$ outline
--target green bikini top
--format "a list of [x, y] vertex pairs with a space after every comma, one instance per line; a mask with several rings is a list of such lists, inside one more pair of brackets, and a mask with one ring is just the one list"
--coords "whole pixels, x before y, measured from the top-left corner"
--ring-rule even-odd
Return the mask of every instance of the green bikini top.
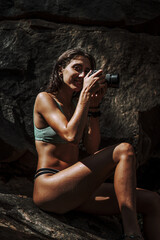
[[[35, 140], [40, 141], [41, 141], [49, 143], [66, 143], [68, 142], [63, 139], [49, 126], [45, 128], [40, 129], [35, 126], [35, 123], [34, 126], [34, 132]], [[62, 108], [59, 103], [55, 101], [56, 102], [58, 107], [63, 114], [63, 112]]]

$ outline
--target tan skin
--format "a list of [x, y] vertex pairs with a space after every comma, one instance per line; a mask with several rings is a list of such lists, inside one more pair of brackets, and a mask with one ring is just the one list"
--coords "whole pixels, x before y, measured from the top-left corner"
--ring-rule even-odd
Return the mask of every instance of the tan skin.
[[[94, 214], [109, 215], [121, 213], [123, 223], [124, 233], [128, 235], [141, 235], [137, 220], [136, 210], [144, 215], [144, 230], [146, 237], [145, 239], [151, 240], [158, 240], [160, 235], [160, 197], [155, 193], [141, 189], [136, 189], [135, 155], [132, 146], [127, 143], [111, 146], [98, 151], [100, 142], [99, 118], [87, 117], [89, 108], [95, 111], [93, 107], [98, 106], [102, 99], [106, 91], [106, 85], [102, 69], [90, 76], [88, 72], [91, 68], [89, 59], [79, 55], [76, 59], [72, 59], [66, 67], [59, 70], [59, 74], [63, 76], [64, 83], [56, 96], [45, 92], [39, 93], [35, 101], [34, 116], [34, 121], [37, 128], [44, 128], [50, 125], [67, 143], [53, 144], [40, 141], [36, 141], [36, 147], [38, 155], [38, 164], [37, 169], [45, 167], [61, 170], [58, 174], [44, 174], [36, 178], [34, 185], [33, 197], [34, 203], [44, 210], [61, 214], [65, 213], [73, 209]], [[82, 160], [79, 159], [79, 151], [78, 144], [82, 137], [86, 148], [90, 156]], [[81, 90], [76, 108], [72, 102], [72, 96], [74, 92], [78, 92]], [[104, 183], [106, 179], [114, 170], [114, 184]], [[55, 99], [62, 107], [64, 114], [58, 109]], [[130, 240], [127, 236], [125, 239]]]

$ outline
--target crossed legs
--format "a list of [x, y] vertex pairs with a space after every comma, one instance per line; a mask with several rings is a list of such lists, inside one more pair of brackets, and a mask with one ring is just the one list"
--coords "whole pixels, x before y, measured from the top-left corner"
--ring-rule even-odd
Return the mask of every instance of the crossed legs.
[[[54, 175], [42, 175], [36, 179], [34, 187], [34, 193], [33, 198], [35, 203], [44, 210], [62, 214], [68, 211], [75, 209], [92, 213], [106, 215], [120, 212], [122, 216], [124, 231], [126, 235], [133, 234], [141, 235], [137, 221], [136, 208], [136, 195], [135, 158], [132, 146], [126, 143], [123, 143], [119, 145], [108, 147], [89, 157]], [[115, 168], [114, 182], [114, 186], [106, 187], [107, 185], [103, 183]], [[103, 199], [101, 195], [104, 195]]]

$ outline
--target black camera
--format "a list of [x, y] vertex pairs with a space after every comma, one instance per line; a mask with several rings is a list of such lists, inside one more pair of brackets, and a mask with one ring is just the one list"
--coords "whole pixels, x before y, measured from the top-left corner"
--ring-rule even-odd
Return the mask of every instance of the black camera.
[[[106, 83], [107, 81], [107, 86], [111, 88], [119, 88], [120, 82], [119, 74], [106, 74], [105, 77]], [[97, 70], [93, 70], [91, 74], [90, 75], [94, 74], [93, 73], [97, 72]]]

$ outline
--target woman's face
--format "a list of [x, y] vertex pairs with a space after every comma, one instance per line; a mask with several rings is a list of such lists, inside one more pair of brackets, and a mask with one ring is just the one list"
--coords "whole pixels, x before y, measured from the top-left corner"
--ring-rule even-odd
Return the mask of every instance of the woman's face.
[[68, 65], [63, 69], [62, 68], [63, 78], [64, 83], [72, 89], [72, 90], [77, 92], [81, 90], [83, 85], [83, 82], [84, 78], [86, 75], [91, 69], [91, 65], [89, 59], [83, 56], [79, 56], [74, 59], [72, 59]]

